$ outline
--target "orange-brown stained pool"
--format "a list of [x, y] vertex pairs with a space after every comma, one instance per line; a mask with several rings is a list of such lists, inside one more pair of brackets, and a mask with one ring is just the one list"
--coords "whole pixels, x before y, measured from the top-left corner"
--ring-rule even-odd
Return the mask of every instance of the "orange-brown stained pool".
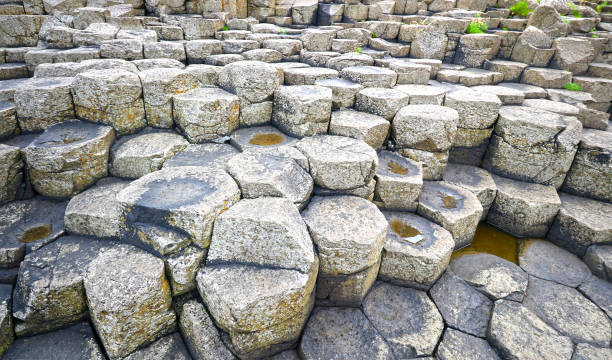
[[47, 224], [27, 229], [19, 239], [20, 242], [27, 243], [34, 242], [44, 238], [52, 233], [52, 224]]
[[388, 164], [388, 169], [392, 172], [396, 174], [403, 175], [407, 175], [408, 173], [408, 169], [394, 161], [390, 161]]
[[477, 228], [474, 238], [470, 246], [464, 248], [454, 252], [450, 259], [454, 259], [468, 253], [489, 253], [505, 259], [514, 263], [518, 263], [518, 254], [517, 256], [519, 239], [511, 235], [501, 231], [492, 226], [485, 223], [480, 223]]
[[404, 241], [415, 244], [416, 243], [423, 239], [419, 230], [413, 227], [399, 219], [394, 219], [389, 222], [389, 225], [393, 231], [401, 237]]
[[443, 201], [443, 207], [449, 209], [453, 209], [457, 207], [455, 198], [449, 195], [442, 195], [441, 193], [441, 197]]
[[267, 146], [276, 145], [281, 143], [285, 140], [284, 136], [279, 134], [273, 133], [262, 133], [254, 135], [250, 140], [248, 144], [263, 146]]

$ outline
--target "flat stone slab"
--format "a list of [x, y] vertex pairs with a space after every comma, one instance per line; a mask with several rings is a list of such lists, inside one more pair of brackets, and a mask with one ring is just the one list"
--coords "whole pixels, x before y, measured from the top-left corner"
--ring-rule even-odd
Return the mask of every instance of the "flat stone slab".
[[455, 244], [451, 234], [440, 226], [414, 214], [404, 212], [387, 211], [383, 212], [389, 224], [387, 235], [384, 246], [381, 265], [378, 277], [383, 280], [400, 285], [426, 290], [438, 279], [447, 267]]
[[312, 67], [306, 67], [302, 68], [285, 69], [284, 73], [284, 79], [285, 85], [315, 85], [315, 82], [319, 80], [332, 79], [338, 78], [339, 72], [333, 69], [326, 68]]
[[119, 204], [116, 200], [116, 196], [121, 190], [127, 186], [129, 182], [124, 180], [113, 178], [105, 178], [98, 181], [96, 185], [72, 198], [66, 208], [64, 219], [67, 231], [74, 234], [94, 236], [104, 238], [118, 238], [120, 234], [120, 226], [119, 222], [121, 210]]
[[528, 284], [528, 277], [527, 273], [514, 263], [493, 255], [484, 253], [478, 253], [474, 254], [465, 254], [453, 260], [450, 265], [450, 269], [459, 277], [476, 289], [486, 295], [493, 300], [504, 299], [518, 301], [522, 301]]
[[396, 358], [410, 358], [415, 356], [432, 355], [444, 327], [442, 318], [435, 305], [423, 291], [378, 282], [372, 289], [364, 301], [363, 310], [367, 318], [391, 348]]
[[443, 180], [454, 185], [464, 188], [476, 195], [483, 208], [483, 213], [481, 218], [481, 222], [485, 220], [492, 204], [495, 199], [497, 192], [497, 187], [490, 173], [485, 170], [475, 166], [450, 163], [447, 166], [443, 175]]
[[141, 349], [137, 350], [123, 359], [126, 360], [145, 360], [153, 358], [171, 358], [177, 360], [190, 360], [191, 357], [179, 333], [177, 332], [164, 337]]
[[116, 196], [122, 208], [122, 235], [125, 240], [151, 250], [159, 252], [160, 248], [154, 238], [139, 238], [138, 233], [139, 226], [149, 224], [171, 232], [181, 239], [187, 238], [186, 243], [191, 242], [200, 247], [205, 248], [209, 245], [212, 232], [212, 226], [216, 217], [239, 200], [240, 191], [237, 185], [230, 175], [220, 170], [213, 170], [203, 167], [170, 167], [144, 176], [133, 182]]
[[378, 164], [378, 158], [375, 151], [364, 141], [345, 137], [329, 135], [320, 135], [303, 139], [295, 145], [308, 159], [310, 166], [310, 172], [316, 185], [331, 190], [350, 190], [367, 185], [374, 177]]
[[359, 358], [363, 357], [375, 359], [394, 359], [393, 351], [376, 329], [359, 309], [351, 308], [326, 308], [322, 307], [315, 309], [307, 324], [299, 346], [299, 352], [301, 357], [308, 360], [334, 358]]
[[529, 274], [545, 280], [554, 281], [561, 284], [572, 287], [577, 287], [587, 279], [590, 274], [589, 268], [577, 257], [573, 254], [545, 240], [526, 240], [520, 248], [518, 257], [520, 266]]
[[445, 323], [452, 327], [472, 335], [480, 337], [485, 337], [492, 309], [493, 303], [489, 298], [476, 290], [452, 272], [452, 270], [447, 270], [444, 274], [432, 287], [429, 292], [444, 319]]
[[612, 279], [612, 246], [593, 245], [588, 248], [584, 257], [583, 260], [594, 274], [601, 278], [608, 280]]
[[63, 235], [65, 230], [64, 221], [64, 214], [67, 203], [45, 200], [39, 197], [29, 200], [17, 201], [6, 204], [0, 207], [0, 232], [2, 240], [0, 248], [1, 259], [0, 267], [5, 268], [17, 267], [26, 254], [42, 247]]
[[399, 90], [403, 92], [409, 96], [409, 101], [410, 105], [441, 105], [443, 104], [446, 92], [442, 89], [438, 87], [429, 85], [417, 84], [404, 84], [395, 86], [394, 89]]
[[519, 303], [506, 300], [498, 300], [495, 304], [487, 333], [487, 340], [498, 350], [502, 357], [530, 359], [570, 359], [573, 352], [573, 345], [569, 337], [564, 336], [548, 325], [534, 313]]
[[190, 353], [196, 357], [205, 359], [210, 356], [215, 359], [231, 360], [235, 358], [223, 343], [216, 327], [212, 319], [202, 304], [194, 300], [189, 300], [182, 306], [180, 316], [180, 329]]
[[345, 79], [358, 83], [366, 87], [379, 87], [388, 88], [393, 87], [396, 83], [398, 75], [395, 71], [385, 68], [373, 66], [349, 66], [342, 69], [340, 76]]
[[98, 360], [106, 359], [104, 353], [97, 343], [94, 333], [88, 322], [82, 322], [71, 327], [30, 337], [20, 337], [12, 344], [3, 356], [3, 359], [18, 360], [27, 360], [42, 357], [50, 359], [59, 358], [76, 358]]
[[230, 137], [230, 140], [233, 145], [241, 151], [244, 151], [250, 149], [271, 148], [281, 146], [293, 146], [298, 140], [283, 133], [273, 126], [257, 126], [259, 127], [243, 128], [233, 132]]
[[612, 296], [612, 283], [601, 279], [596, 276], [591, 276], [584, 282], [577, 289], [585, 296], [600, 308], [610, 317], [612, 313], [612, 303], [609, 302], [610, 296]]
[[612, 326], [609, 319], [604, 312], [575, 289], [549, 281], [531, 277], [523, 305], [532, 311], [560, 333], [571, 338], [574, 343], [586, 342], [603, 347], [609, 346], [612, 335]]
[[165, 161], [162, 167], [163, 169], [172, 167], [187, 166], [194, 166], [215, 168], [220, 169], [224, 169], [228, 161], [240, 152], [236, 148], [228, 144], [206, 143], [208, 144], [191, 144], [185, 147], [184, 149]]
[[365, 112], [380, 116], [390, 121], [391, 121], [397, 112], [409, 99], [408, 95], [398, 90], [381, 87], [367, 87], [357, 93], [354, 107], [359, 111]]
[[138, 178], [157, 170], [161, 169], [164, 161], [184, 149], [189, 143], [181, 135], [170, 132], [153, 132], [140, 135], [133, 135], [119, 139], [113, 146], [111, 150], [110, 171], [114, 176], [126, 178]]
[[314, 182], [309, 173], [290, 157], [267, 152], [247, 151], [233, 157], [227, 163], [226, 170], [236, 181], [239, 185], [242, 193], [242, 197], [248, 199], [264, 197], [283, 197], [289, 200], [299, 208], [303, 208], [312, 193]]
[[459, 119], [459, 115], [457, 111], [451, 108], [437, 105], [410, 105], [402, 107], [394, 116], [392, 126], [392, 131], [393, 137], [398, 147], [422, 150], [432, 152], [439, 152], [449, 150], [453, 143], [457, 132], [457, 126]]
[[297, 86], [282, 86], [277, 89], [274, 94], [274, 106], [272, 118], [272, 122], [282, 131], [292, 136], [298, 137], [311, 136], [322, 133], [326, 133], [328, 128], [331, 115], [332, 101], [332, 90], [323, 86], [313, 85], [299, 85]]
[[441, 341], [436, 352], [436, 358], [440, 360], [466, 359], [483, 360], [499, 360], [500, 358], [493, 348], [488, 344], [486, 340], [473, 336], [451, 328], [447, 328], [445, 331]]
[[439, 224], [452, 233], [455, 241], [455, 250], [470, 245], [483, 211], [479, 200], [472, 192], [446, 182], [441, 181], [439, 182], [424, 182], [422, 191], [419, 197], [419, 205], [417, 211], [420, 215]]

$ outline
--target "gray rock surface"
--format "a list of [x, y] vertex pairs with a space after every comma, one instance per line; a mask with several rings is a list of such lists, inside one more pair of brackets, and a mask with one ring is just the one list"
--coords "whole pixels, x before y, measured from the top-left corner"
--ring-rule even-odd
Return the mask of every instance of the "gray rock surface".
[[200, 360], [235, 359], [229, 350], [225, 347], [213, 322], [203, 305], [193, 300], [187, 302], [183, 305], [180, 317], [180, 328], [190, 352], [195, 358]]
[[443, 320], [434, 303], [428, 298], [426, 293], [421, 291], [378, 282], [372, 289], [364, 301], [363, 308], [364, 313], [373, 326], [389, 345], [396, 358], [408, 358], [433, 354], [435, 347], [444, 327]]
[[423, 182], [422, 165], [419, 163], [393, 152], [382, 150], [378, 155], [379, 166], [376, 173], [375, 180], [376, 178], [375, 198], [379, 207], [387, 209], [403, 210], [408, 211], [416, 211], [418, 203], [418, 198], [421, 191]]
[[486, 295], [493, 300], [504, 299], [522, 302], [528, 283], [528, 275], [518, 266], [511, 262], [491, 254], [483, 253], [476, 253], [474, 254], [465, 254], [455, 259], [451, 262], [450, 269], [459, 277], [476, 289]]
[[300, 85], [298, 86], [282, 86], [277, 89], [274, 94], [274, 105], [272, 121], [279, 129], [292, 136], [299, 137], [310, 136], [326, 132], [328, 128], [331, 115], [332, 101], [332, 90], [321, 86], [313, 85]]
[[73, 197], [68, 204], [65, 211], [64, 220], [67, 231], [74, 234], [94, 236], [104, 238], [118, 238], [120, 233], [120, 208], [119, 203], [115, 200], [116, 196], [122, 189], [128, 185], [127, 181], [114, 178], [105, 178], [98, 181], [95, 186]]
[[451, 270], [447, 270], [444, 274], [432, 287], [429, 292], [439, 311], [444, 319], [445, 323], [452, 327], [472, 335], [480, 337], [485, 337], [487, 331], [487, 327], [491, 314], [493, 302], [460, 278]]
[[590, 270], [582, 261], [573, 254], [545, 240], [526, 240], [521, 246], [519, 250], [519, 265], [527, 272], [532, 275], [541, 279], [552, 281], [571, 287], [576, 287], [583, 283], [590, 275]]
[[447, 328], [437, 349], [436, 354], [437, 359], [442, 360], [464, 359], [483, 360], [493, 360], [500, 359], [496, 352], [485, 340], [462, 332], [451, 328]]
[[301, 358], [309, 360], [335, 358], [356, 358], [365, 357], [375, 359], [395, 359], [390, 347], [366, 317], [360, 309], [350, 308], [331, 308], [319, 308], [315, 309], [305, 329], [298, 349]]
[[157, 359], [170, 358], [176, 360], [191, 360], [191, 356], [184, 343], [179, 333], [175, 332], [156, 341], [144, 348], [137, 350], [122, 360], [140, 360]]
[[374, 177], [378, 164], [378, 158], [375, 151], [364, 141], [345, 137], [329, 135], [320, 135], [303, 139], [295, 145], [308, 159], [311, 175], [316, 185], [330, 190], [350, 190], [367, 185]]
[[165, 161], [163, 164], [163, 169], [172, 167], [187, 166], [191, 166], [208, 167], [220, 169], [224, 169], [227, 163], [231, 158], [239, 153], [237, 149], [230, 145], [226, 144], [207, 143], [205, 144], [192, 144], [185, 147], [184, 149]]
[[384, 214], [389, 224], [387, 235], [383, 249], [381, 265], [378, 276], [382, 280], [401, 285], [426, 290], [437, 280], [448, 266], [455, 244], [451, 234], [443, 228], [419, 216], [410, 213], [385, 211]]
[[609, 319], [604, 312], [575, 289], [549, 281], [531, 277], [523, 305], [537, 315], [560, 333], [568, 337], [577, 343], [585, 342], [600, 346], [608, 346], [612, 335], [612, 326]]
[[[134, 247], [126, 245], [119, 245], [101, 253], [89, 264], [84, 280], [84, 284], [90, 316], [107, 354], [113, 359], [128, 355], [140, 346], [146, 344], [174, 331], [176, 327], [176, 316], [171, 307], [170, 287], [164, 274], [164, 264], [162, 260]], [[114, 268], [118, 271], [108, 271]]]
[[610, 281], [612, 278], [612, 246], [593, 245], [588, 248], [584, 257], [583, 260], [594, 274], [603, 279]]
[[497, 192], [497, 188], [491, 175], [485, 170], [474, 166], [449, 163], [446, 168], [443, 177], [444, 181], [465, 189], [473, 193], [479, 200], [483, 208], [483, 213], [481, 219], [481, 221], [485, 220], [492, 204], [495, 199]]
[[573, 344], [569, 338], [560, 334], [527, 308], [519, 303], [506, 300], [498, 300], [494, 306], [487, 334], [487, 339], [498, 351], [502, 358], [539, 359], [570, 359], [573, 352]]
[[477, 197], [471, 192], [462, 188], [443, 181], [439, 182], [424, 182], [422, 191], [419, 197], [419, 205], [417, 211], [420, 215], [430, 220], [439, 224], [453, 234], [455, 242], [455, 250], [470, 245], [478, 224], [482, 216], [483, 209]]

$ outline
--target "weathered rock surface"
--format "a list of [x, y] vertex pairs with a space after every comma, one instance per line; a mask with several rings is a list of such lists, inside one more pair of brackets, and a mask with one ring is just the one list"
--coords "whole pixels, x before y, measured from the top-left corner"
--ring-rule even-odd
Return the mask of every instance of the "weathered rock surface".
[[[134, 247], [126, 245], [119, 245], [100, 254], [88, 265], [84, 280], [84, 284], [90, 316], [107, 354], [113, 359], [128, 355], [137, 348], [176, 330], [176, 316], [171, 308], [170, 288], [164, 273], [164, 264], [162, 260]], [[118, 271], [108, 271], [108, 269], [117, 269]]]
[[23, 150], [26, 162], [29, 168], [29, 177], [34, 189], [42, 195], [55, 198], [66, 198], [74, 195], [90, 186], [97, 180], [107, 175], [109, 154], [110, 147], [115, 137], [115, 132], [111, 127], [98, 125], [75, 120], [54, 125], [46, 129], [44, 133]]
[[440, 343], [436, 352], [436, 358], [442, 360], [463, 359], [486, 360], [492, 360], [499, 359], [499, 357], [493, 348], [485, 340], [462, 332], [451, 328], [447, 328]]
[[375, 180], [376, 178], [375, 198], [379, 207], [389, 209], [412, 211], [416, 211], [417, 205], [423, 182], [422, 165], [419, 163], [392, 152], [382, 150], [378, 155], [379, 166], [376, 172]]

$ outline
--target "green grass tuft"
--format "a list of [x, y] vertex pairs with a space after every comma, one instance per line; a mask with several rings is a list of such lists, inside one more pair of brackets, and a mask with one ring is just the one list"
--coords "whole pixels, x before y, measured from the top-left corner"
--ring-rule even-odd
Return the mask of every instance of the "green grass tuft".
[[509, 8], [511, 15], [517, 15], [522, 17], [526, 19], [529, 15], [533, 10], [534, 9], [530, 9], [526, 0], [521, 0]]
[[582, 89], [580, 85], [576, 83], [572, 82], [568, 82], [562, 87], [565, 89], [571, 91], [582, 91]]
[[228, 31], [229, 29], [227, 25], [225, 25], [222, 27], [222, 31]]
[[362, 52], [362, 48], [360, 47], [356, 47], [355, 52], [357, 53], [361, 53]]
[[467, 35], [468, 34], [473, 34], [484, 33], [488, 28], [486, 24], [484, 22], [480, 21], [472, 21], [468, 26], [466, 30]]

